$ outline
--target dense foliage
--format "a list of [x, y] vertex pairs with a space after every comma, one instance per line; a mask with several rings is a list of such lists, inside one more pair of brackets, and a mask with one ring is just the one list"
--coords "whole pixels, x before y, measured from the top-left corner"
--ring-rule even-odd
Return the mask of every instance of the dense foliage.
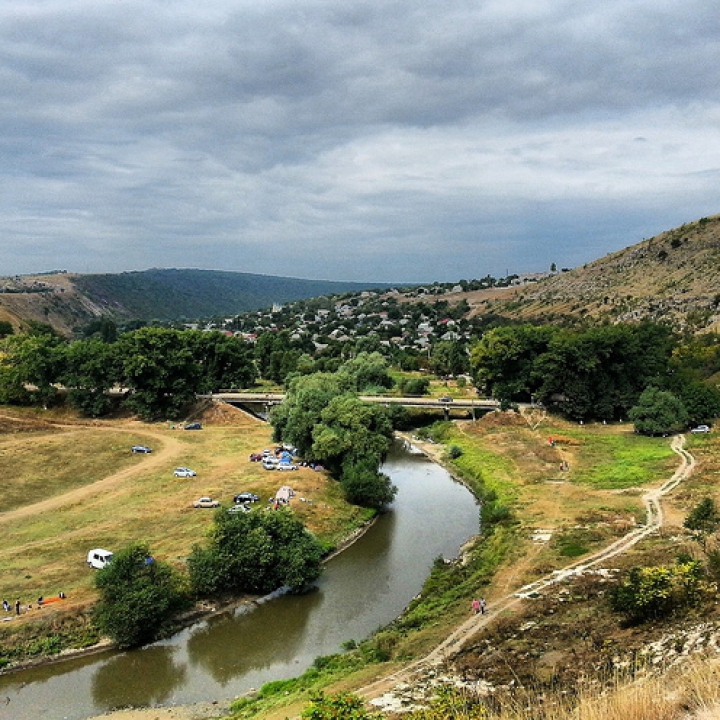
[[321, 571], [322, 545], [288, 509], [279, 509], [270, 513], [257, 512], [231, 514], [220, 508], [215, 516], [214, 526], [207, 547], [195, 546], [188, 560], [188, 567], [192, 588], [197, 595], [215, 595], [225, 592], [243, 592], [266, 593], [281, 587], [301, 588], [319, 577]]
[[380, 720], [381, 714], [368, 712], [365, 708], [363, 700], [355, 695], [342, 693], [327, 695], [321, 692], [312, 696], [310, 704], [304, 709], [301, 716], [303, 720]]
[[614, 589], [611, 595], [611, 603], [614, 610], [624, 614], [629, 622], [638, 623], [658, 619], [683, 610], [695, 604], [701, 596], [703, 571], [701, 563], [692, 561], [680, 562], [673, 566], [662, 566], [635, 568], [631, 571], [627, 579]]
[[662, 391], [655, 387], [648, 387], [641, 394], [636, 405], [629, 411], [629, 418], [634, 424], [636, 430], [641, 433], [649, 435], [655, 435], [668, 434], [681, 429], [687, 423], [688, 415], [682, 402], [671, 393], [667, 391]]
[[[504, 403], [538, 401], [550, 408], [555, 408], [574, 419], [617, 420], [627, 416], [635, 405], [636, 428], [641, 432], [662, 433], [681, 428], [689, 422], [709, 422], [720, 414], [720, 390], [706, 382], [709, 374], [720, 368], [716, 341], [684, 345], [663, 325], [646, 322], [635, 325], [605, 325], [577, 330], [555, 326], [507, 326], [490, 329], [472, 349], [470, 363], [476, 386]], [[651, 386], [657, 390], [653, 395], [643, 395]]]
[[328, 468], [341, 483], [347, 500], [355, 504], [378, 509], [392, 501], [396, 491], [388, 477], [378, 471], [392, 442], [393, 424], [389, 411], [380, 405], [366, 403], [359, 399], [356, 392], [388, 382], [387, 364], [381, 356], [374, 354], [363, 354], [339, 367], [337, 373], [319, 373], [303, 376], [297, 376], [290, 381], [285, 400], [271, 412], [275, 440], [293, 444], [305, 459], [318, 461]]
[[148, 420], [179, 417], [184, 408], [195, 400], [196, 393], [214, 392], [224, 387], [252, 384], [257, 376], [250, 346], [244, 340], [219, 333], [147, 327], [120, 335], [115, 342], [106, 342], [94, 335], [87, 339], [68, 342], [51, 332], [35, 331], [21, 335], [12, 335], [0, 341], [0, 402], [48, 405], [56, 401], [59, 385], [68, 389], [68, 403], [90, 416], [104, 415], [114, 406], [110, 390], [116, 387], [125, 389], [123, 404]]
[[138, 646], [152, 641], [161, 636], [176, 613], [187, 604], [187, 596], [182, 576], [168, 564], [154, 559], [146, 545], [139, 543], [131, 545], [115, 554], [112, 563], [98, 571], [95, 580], [101, 597], [96, 610], [96, 620], [102, 632], [108, 635], [122, 648]]

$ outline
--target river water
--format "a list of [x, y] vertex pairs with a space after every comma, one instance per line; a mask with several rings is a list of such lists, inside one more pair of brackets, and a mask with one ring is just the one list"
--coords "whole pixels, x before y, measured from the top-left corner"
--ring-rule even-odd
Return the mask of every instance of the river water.
[[202, 621], [166, 640], [132, 652], [106, 652], [0, 677], [0, 720], [80, 720], [117, 708], [132, 706], [172, 705], [233, 698], [269, 681], [297, 676], [309, 667], [317, 656], [340, 652], [344, 641], [363, 639], [399, 615], [421, 588], [436, 557], [455, 558], [463, 542], [478, 531], [478, 506], [468, 490], [452, 480], [446, 471], [422, 456], [407, 454], [397, 442], [383, 469], [400, 489], [389, 513], [384, 514], [363, 537], [329, 562], [315, 590], [305, 595], [283, 595]]

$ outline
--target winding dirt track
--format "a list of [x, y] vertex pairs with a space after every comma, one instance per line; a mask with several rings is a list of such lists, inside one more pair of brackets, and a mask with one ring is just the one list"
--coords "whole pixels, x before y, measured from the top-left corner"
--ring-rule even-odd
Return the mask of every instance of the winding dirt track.
[[473, 615], [464, 622], [427, 655], [396, 672], [379, 679], [357, 691], [359, 695], [369, 700], [375, 699], [388, 692], [401, 683], [412, 683], [414, 678], [424, 675], [429, 670], [440, 665], [461, 650], [467, 639], [492, 621], [494, 617], [510, 609], [543, 590], [563, 580], [597, 566], [614, 557], [623, 553], [660, 528], [664, 521], [661, 499], [692, 474], [696, 464], [694, 456], [684, 448], [685, 436], [679, 435], [671, 440], [671, 449], [680, 457], [680, 463], [673, 476], [657, 487], [646, 492], [642, 497], [646, 510], [646, 522], [603, 549], [579, 561], [572, 563], [537, 580], [494, 602], [492, 609], [484, 614]]
[[[49, 497], [32, 504], [23, 506], [0, 514], [0, 526], [17, 520], [60, 508], [96, 495], [106, 489], [115, 487], [120, 483], [135, 477], [140, 470], [138, 466], [133, 465], [90, 484], [79, 487], [59, 495]], [[143, 455], [142, 471], [168, 465], [171, 459], [181, 455], [184, 446], [170, 434], [154, 432], [143, 428], [141, 432], [143, 436], [155, 438], [160, 444], [160, 449], [148, 455]], [[138, 427], [101, 427], [93, 426], [91, 431], [108, 432], [126, 432], [130, 434], [139, 435]], [[77, 429], [76, 425], [71, 428]]]

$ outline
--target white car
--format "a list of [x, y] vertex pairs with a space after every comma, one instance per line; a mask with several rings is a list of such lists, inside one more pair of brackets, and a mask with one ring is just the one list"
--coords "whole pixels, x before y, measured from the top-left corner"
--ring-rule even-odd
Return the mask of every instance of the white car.
[[698, 425], [697, 427], [691, 429], [692, 434], [693, 433], [709, 433], [711, 428], [707, 425], [703, 424], [702, 425]]
[[242, 504], [238, 504], [232, 506], [227, 509], [227, 512], [231, 514], [246, 513], [251, 512], [251, 508], [246, 505]]
[[276, 467], [277, 470], [282, 471], [287, 471], [298, 470], [297, 465], [290, 463], [284, 462], [280, 462]]
[[195, 471], [187, 467], [179, 467], [174, 470], [174, 476], [180, 478], [196, 477], [197, 473]]
[[220, 502], [209, 497], [205, 496], [200, 498], [193, 502], [193, 508], [216, 508], [220, 506]]

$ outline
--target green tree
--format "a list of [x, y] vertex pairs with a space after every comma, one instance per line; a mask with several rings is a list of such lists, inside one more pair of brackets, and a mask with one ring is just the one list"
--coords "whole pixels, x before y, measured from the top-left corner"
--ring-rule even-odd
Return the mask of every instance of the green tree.
[[123, 361], [121, 370], [123, 382], [131, 391], [125, 404], [147, 420], [179, 417], [186, 406], [194, 401], [200, 383], [201, 368], [194, 358], [188, 332], [159, 328], [147, 327], [121, 336], [118, 342], [118, 352]]
[[98, 339], [71, 342], [64, 350], [64, 369], [60, 379], [68, 391], [68, 402], [87, 416], [94, 417], [106, 414], [112, 407], [112, 399], [109, 394], [110, 389], [120, 380], [120, 362], [115, 345], [108, 344]]
[[634, 424], [636, 431], [643, 434], [652, 435], [667, 434], [678, 430], [685, 426], [688, 420], [687, 413], [681, 401], [669, 392], [660, 390], [655, 387], [648, 387], [641, 395], [637, 404], [629, 411], [629, 418]]
[[691, 510], [683, 523], [684, 527], [692, 532], [695, 539], [706, 549], [707, 538], [716, 532], [720, 526], [720, 514], [713, 499], [706, 497]]
[[466, 346], [463, 342], [455, 341], [441, 341], [434, 344], [431, 351], [430, 364], [431, 369], [437, 376], [455, 376], [466, 372], [469, 368], [469, 358]]
[[323, 546], [288, 509], [280, 509], [271, 513], [256, 512], [231, 514], [220, 508], [216, 514], [208, 547], [195, 546], [187, 560], [191, 585], [197, 595], [206, 596], [226, 592], [249, 592], [266, 593], [283, 586], [301, 588], [315, 580], [321, 574]]
[[702, 565], [696, 561], [690, 561], [671, 567], [662, 566], [634, 568], [626, 579], [612, 591], [610, 599], [613, 610], [624, 613], [630, 622], [637, 623], [658, 619], [683, 610], [695, 604], [699, 598], [702, 591], [701, 583], [703, 574]]
[[383, 461], [392, 441], [393, 428], [387, 413], [382, 406], [363, 402], [356, 395], [344, 394], [331, 399], [326, 408], [322, 410], [320, 420], [313, 428], [312, 456], [321, 459], [330, 470], [337, 475], [341, 473], [343, 468], [357, 463], [361, 460], [367, 461], [377, 469]]
[[546, 351], [551, 340], [558, 330], [549, 326], [541, 327], [523, 325], [512, 327], [508, 326], [495, 328], [485, 333], [482, 338], [471, 350], [470, 367], [474, 382], [479, 391], [484, 391], [498, 399], [510, 401], [529, 400], [541, 385], [541, 378], [536, 371], [537, 357]]
[[353, 504], [378, 510], [391, 503], [397, 492], [397, 487], [393, 485], [390, 478], [385, 473], [379, 472], [377, 466], [369, 459], [354, 459], [344, 462], [341, 477], [341, 484], [347, 501]]
[[400, 393], [404, 395], [414, 395], [418, 396], [427, 394], [428, 392], [430, 382], [428, 378], [424, 377], [404, 377], [399, 381], [398, 385]]
[[393, 387], [393, 380], [389, 373], [388, 361], [378, 352], [361, 352], [354, 358], [341, 365], [337, 373], [345, 379], [344, 386], [361, 393], [376, 389], [387, 389]]
[[690, 423], [694, 425], [711, 423], [720, 416], [720, 391], [717, 387], [708, 385], [699, 381], [689, 380], [679, 386], [675, 392], [687, 410]]
[[245, 388], [254, 384], [257, 378], [257, 372], [253, 357], [252, 347], [243, 339], [226, 335], [220, 332], [196, 332], [187, 335], [188, 345], [199, 368], [198, 392], [206, 394], [216, 392], [224, 388]]
[[49, 405], [56, 399], [58, 390], [56, 384], [62, 372], [64, 341], [53, 332], [44, 331], [46, 326], [38, 324], [29, 334], [11, 335], [0, 342], [0, 401], [7, 403]]
[[296, 376], [290, 381], [284, 402], [271, 410], [270, 421], [273, 426], [274, 440], [292, 443], [302, 457], [312, 458], [313, 429], [320, 420], [322, 412], [332, 399], [343, 392], [342, 378], [333, 373], [316, 373], [306, 376]]
[[116, 553], [111, 563], [96, 573], [95, 584], [100, 593], [100, 599], [94, 615], [101, 631], [109, 636], [122, 648], [135, 647], [155, 640], [168, 629], [174, 616], [187, 605], [188, 596], [182, 576], [169, 564], [152, 558], [148, 546], [142, 543], [135, 543]]

